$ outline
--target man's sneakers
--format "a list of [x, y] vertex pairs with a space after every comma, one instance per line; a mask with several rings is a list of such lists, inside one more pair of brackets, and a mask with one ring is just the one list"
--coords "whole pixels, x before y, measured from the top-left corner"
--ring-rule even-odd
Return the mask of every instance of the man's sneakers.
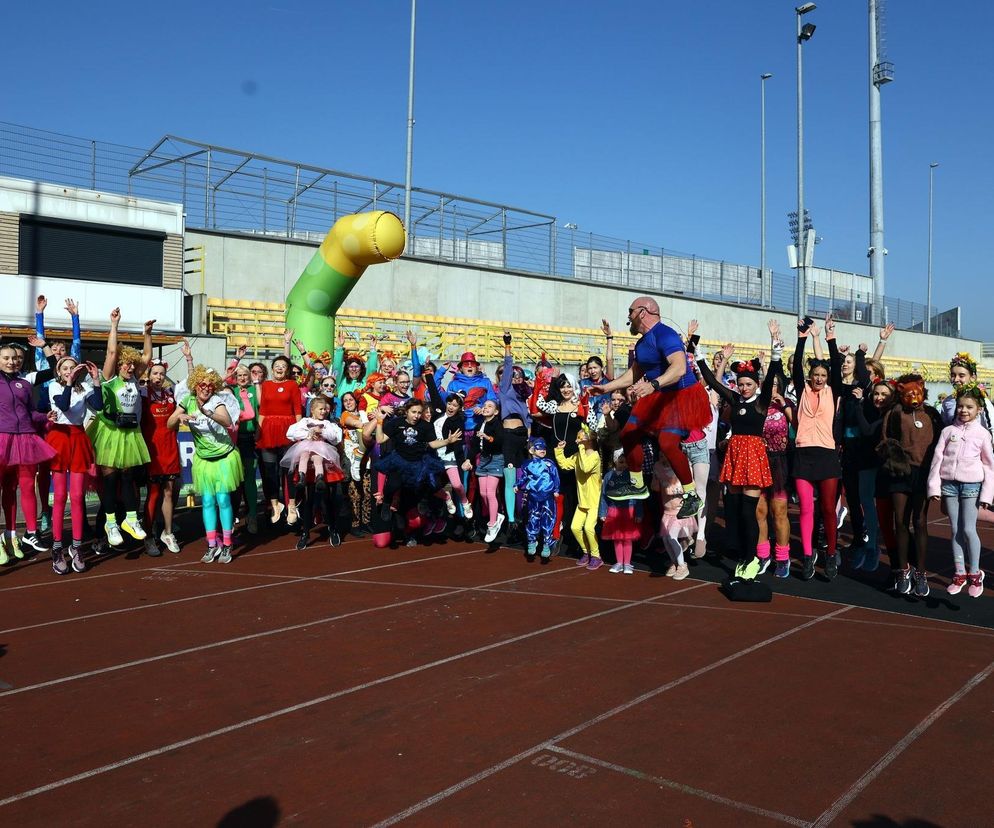
[[505, 516], [499, 512], [493, 524], [488, 524], [487, 532], [484, 538], [484, 543], [492, 543], [496, 538], [504, 522]]
[[680, 519], [698, 516], [704, 505], [701, 499], [694, 490], [686, 490], [682, 496], [682, 503], [678, 515]]
[[160, 535], [160, 540], [171, 553], [175, 554], [180, 552], [180, 547], [174, 534], [163, 531]]
[[984, 572], [985, 571], [981, 570], [976, 573], [972, 573], [968, 576], [969, 580], [968, 594], [970, 597], [977, 598], [981, 596], [983, 592]]
[[803, 562], [802, 575], [802, 580], [811, 580], [815, 574], [816, 555], [814, 554], [808, 556], [804, 556]]
[[912, 589], [912, 578], [911, 569], [909, 565], [906, 569], [898, 570], [894, 573], [895, 577], [894, 589], [897, 594], [902, 595], [907, 595], [911, 593]]
[[140, 519], [136, 518], [133, 519], [125, 518], [120, 527], [121, 529], [135, 539], [143, 541], [147, 536], [145, 531], [141, 525]]
[[[41, 540], [36, 533], [31, 532], [25, 534], [21, 539], [21, 544], [29, 547], [38, 553], [47, 553], [49, 549]], [[19, 549], [15, 549], [15, 556], [23, 559], [23, 552]]]
[[649, 493], [648, 489], [644, 484], [641, 486], [636, 486], [629, 475], [618, 475], [613, 477], [606, 489], [605, 495], [610, 500], [616, 501], [637, 500], [643, 500], [649, 498]]

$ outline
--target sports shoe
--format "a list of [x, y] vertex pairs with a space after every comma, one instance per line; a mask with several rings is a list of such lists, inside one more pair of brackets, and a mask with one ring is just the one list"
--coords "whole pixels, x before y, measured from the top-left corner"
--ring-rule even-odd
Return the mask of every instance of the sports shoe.
[[158, 547], [154, 539], [150, 537], [146, 537], [144, 541], [144, 553], [150, 557], [162, 557], [162, 552]]
[[624, 569], [624, 565], [620, 563], [617, 563], [610, 567], [609, 572], [615, 574], [622, 573]]
[[0, 566], [6, 565], [11, 561], [6, 549], [6, 534], [0, 534]]
[[413, 537], [409, 537], [405, 544], [406, 547], [410, 548], [417, 547], [418, 543], [417, 539]]
[[757, 577], [762, 575], [766, 573], [770, 566], [771, 562], [771, 558], [769, 556], [764, 558], [758, 558], [759, 562], [759, 569], [757, 573]]
[[785, 579], [789, 577], [790, 571], [790, 560], [784, 560], [782, 561], [777, 561], [774, 572], [774, 576], [778, 578]]
[[804, 557], [803, 561], [802, 578], [804, 580], [811, 580], [815, 574], [815, 566], [817, 555], [813, 553], [812, 555]]
[[306, 533], [300, 535], [296, 543], [296, 549], [299, 551], [306, 549], [308, 545], [308, 536]]
[[284, 512], [286, 508], [283, 503], [277, 503], [277, 507], [272, 511], [270, 518], [272, 524], [278, 523], [282, 517]]
[[602, 567], [604, 564], [603, 560], [599, 557], [591, 556], [586, 568], [590, 571], [594, 571]]
[[685, 491], [682, 496], [682, 503], [678, 515], [679, 519], [698, 516], [703, 507], [703, 502], [695, 491]]
[[468, 501], [462, 505], [463, 511], [463, 515], [465, 519], [470, 520], [473, 518], [474, 513], [471, 505]]
[[540, 557], [545, 564], [551, 559], [552, 553], [552, 547], [547, 543], [545, 543], [542, 548]]
[[872, 572], [878, 568], [880, 557], [880, 548], [868, 548], [867, 546], [865, 556], [862, 565], [863, 571]]
[[83, 573], [86, 569], [85, 561], [83, 561], [81, 548], [74, 546], [72, 552], [71, 567], [75, 573]]
[[[675, 563], [671, 563], [667, 568], [664, 574], [666, 578], [667, 577], [673, 577], [677, 570], [677, 566]], [[736, 575], [741, 565], [741, 564], [736, 566]]]
[[208, 546], [207, 550], [201, 559], [201, 562], [206, 563], [211, 563], [215, 561], [220, 554], [220, 547], [216, 546]]
[[330, 529], [328, 538], [330, 547], [337, 547], [341, 546], [342, 541], [340, 535], [335, 529]]
[[916, 596], [922, 598], [927, 597], [930, 593], [930, 589], [927, 578], [927, 573], [924, 571], [915, 569], [913, 574], [914, 586], [914, 591]]
[[673, 576], [674, 581], [680, 581], [688, 577], [690, 573], [689, 567], [686, 563], [677, 567], [676, 571]]
[[100, 556], [106, 554], [109, 550], [109, 545], [106, 539], [98, 538], [93, 541], [91, 549], [95, 555]]
[[[25, 545], [31, 548], [36, 552], [41, 553], [47, 553], [50, 549], [41, 540], [36, 533], [25, 533], [21, 539], [21, 544]], [[17, 557], [23, 557], [23, 552], [22, 554]]]
[[588, 553], [584, 553], [574, 564], [578, 567], [583, 567], [588, 565], [590, 561], [590, 557]]
[[895, 577], [894, 590], [901, 595], [906, 595], [911, 593], [912, 589], [912, 579], [910, 567], [902, 570], [898, 570], [894, 573]]
[[68, 573], [69, 567], [65, 559], [64, 550], [60, 549], [57, 550], [53, 548], [52, 553], [52, 566], [54, 573], [61, 576]]
[[624, 567], [623, 573], [627, 575], [631, 575], [635, 573], [634, 565], [626, 564]]
[[445, 500], [445, 506], [447, 511], [450, 515], [454, 515], [457, 510], [456, 504], [450, 494], [447, 494]]
[[140, 519], [136, 519], [134, 523], [133, 523], [126, 518], [119, 527], [137, 540], [143, 540], [147, 537], [146, 533], [141, 525]]
[[838, 515], [837, 524], [837, 529], [841, 529], [844, 524], [845, 520], [849, 513], [849, 507], [843, 506], [840, 511]]
[[287, 511], [286, 522], [288, 526], [292, 526], [296, 524], [299, 518], [299, 514], [295, 505], [287, 505]]
[[947, 593], [951, 595], [959, 594], [969, 581], [969, 576], [965, 573], [956, 573], [947, 588]]
[[980, 597], [983, 592], [983, 585], [985, 574], [983, 570], [981, 570], [976, 573], [972, 573], [968, 576], [970, 583], [967, 591], [969, 596], [975, 598]]
[[46, 533], [50, 530], [51, 526], [51, 522], [50, 517], [47, 513], [43, 512], [39, 518], [39, 524], [38, 528], [41, 533]]
[[640, 486], [636, 486], [628, 475], [613, 477], [605, 492], [606, 496], [609, 500], [619, 501], [632, 500], [643, 500], [649, 498], [649, 493], [648, 488], [644, 485]]
[[700, 559], [706, 556], [707, 552], [706, 539], [701, 537], [695, 539], [695, 542], [692, 550], [689, 556], [695, 559]]
[[219, 563], [225, 564], [229, 564], [232, 562], [231, 547], [230, 545], [222, 545], [220, 553], [217, 559]]
[[833, 554], [826, 554], [824, 569], [826, 577], [830, 580], [834, 579], [838, 573], [838, 557], [837, 552]]
[[8, 539], [12, 555], [19, 560], [24, 560], [25, 555], [20, 545], [20, 540], [16, 534], [11, 534]]
[[498, 513], [495, 521], [492, 525], [488, 525], [488, 529], [484, 538], [484, 542], [489, 543], [493, 542], [496, 538], [504, 522], [505, 518], [504, 514]]
[[175, 554], [180, 552], [180, 547], [174, 534], [163, 531], [160, 535], [160, 540], [170, 552]]

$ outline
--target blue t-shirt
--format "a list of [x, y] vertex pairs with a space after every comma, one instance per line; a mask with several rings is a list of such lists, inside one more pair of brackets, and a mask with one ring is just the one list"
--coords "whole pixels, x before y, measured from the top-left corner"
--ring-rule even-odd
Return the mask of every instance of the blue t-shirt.
[[[661, 376], [668, 368], [668, 356], [678, 352], [685, 352], [685, 346], [679, 334], [673, 329], [659, 321], [635, 344], [635, 359], [646, 380], [654, 380]], [[696, 384], [697, 378], [692, 369], [688, 363], [684, 376], [676, 382], [662, 388], [668, 390], [687, 388]]]

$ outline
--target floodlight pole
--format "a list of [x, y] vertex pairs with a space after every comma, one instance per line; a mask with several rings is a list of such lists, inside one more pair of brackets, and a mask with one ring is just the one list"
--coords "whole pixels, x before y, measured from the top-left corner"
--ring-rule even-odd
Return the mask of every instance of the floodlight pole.
[[928, 214], [928, 246], [927, 277], [927, 297], [925, 313], [925, 333], [931, 333], [931, 320], [932, 284], [933, 272], [932, 268], [933, 256], [933, 191], [934, 169], [938, 166], [938, 162], [932, 162], [929, 166], [929, 191]]
[[[760, 268], [761, 305], [765, 306], [766, 260], [766, 96], [765, 89], [766, 81], [773, 76], [769, 73], [762, 73], [761, 78], [761, 245]], [[772, 289], [770, 299], [772, 305]]]
[[797, 219], [798, 223], [797, 240], [798, 274], [797, 272], [798, 313], [802, 318], [807, 312], [807, 301], [806, 236], [804, 212], [803, 145], [803, 59], [802, 16], [815, 9], [815, 3], [805, 3], [795, 9], [796, 15], [797, 77]]
[[405, 189], [404, 226], [409, 243], [413, 236], [410, 223], [411, 210], [412, 177], [413, 155], [414, 122], [415, 56], [416, 6], [416, 0], [411, 0], [410, 50], [409, 57], [409, 75], [406, 158]]

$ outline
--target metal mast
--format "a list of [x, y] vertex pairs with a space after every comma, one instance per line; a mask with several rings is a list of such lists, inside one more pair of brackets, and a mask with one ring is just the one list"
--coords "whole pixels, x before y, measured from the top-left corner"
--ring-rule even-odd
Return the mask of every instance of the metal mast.
[[886, 59], [885, 8], [886, 0], [868, 0], [869, 44], [869, 162], [870, 190], [870, 244], [868, 254], [870, 262], [870, 274], [875, 292], [873, 322], [879, 324], [886, 323], [884, 261], [884, 237], [882, 135], [880, 87], [894, 79], [893, 64]]

